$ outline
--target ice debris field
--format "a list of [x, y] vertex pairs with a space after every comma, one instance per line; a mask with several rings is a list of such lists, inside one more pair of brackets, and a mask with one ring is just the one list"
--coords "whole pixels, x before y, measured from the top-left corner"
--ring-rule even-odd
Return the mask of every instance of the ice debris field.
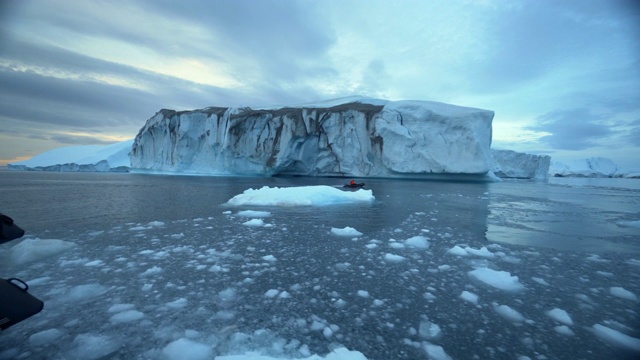
[[141, 359], [332, 359], [400, 358], [415, 359], [489, 358], [534, 359], [558, 358], [584, 350], [583, 357], [611, 354], [612, 350], [631, 357], [640, 353], [640, 339], [627, 334], [637, 334], [639, 301], [637, 284], [624, 283], [630, 273], [640, 272], [640, 259], [581, 253], [567, 253], [487, 243], [473, 246], [462, 231], [440, 226], [438, 211], [412, 213], [403, 223], [372, 235], [358, 230], [358, 225], [338, 227], [309, 218], [310, 226], [288, 213], [294, 207], [312, 207], [376, 200], [370, 190], [347, 192], [322, 185], [296, 188], [264, 188], [248, 190], [213, 208], [211, 217], [166, 222], [130, 223], [73, 236], [73, 240], [28, 238], [0, 251], [10, 270], [29, 283], [31, 292], [46, 301], [44, 311], [0, 335], [0, 359], [54, 358], [69, 359], [97, 359], [113, 355]]

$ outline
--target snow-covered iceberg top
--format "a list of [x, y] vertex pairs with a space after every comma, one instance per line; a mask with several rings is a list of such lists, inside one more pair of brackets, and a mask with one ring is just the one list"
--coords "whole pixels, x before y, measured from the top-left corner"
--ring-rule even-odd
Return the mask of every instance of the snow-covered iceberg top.
[[317, 186], [285, 187], [284, 188], [276, 187], [273, 188], [266, 186], [259, 189], [247, 189], [241, 194], [234, 196], [225, 204], [233, 206], [251, 205], [266, 206], [321, 206], [342, 204], [364, 202], [372, 202], [375, 198], [370, 190], [361, 189], [356, 191], [343, 191], [334, 187], [323, 185]]
[[40, 154], [30, 159], [14, 163], [9, 164], [9, 169], [24, 170], [68, 171], [99, 171], [103, 172], [112, 171], [127, 171], [131, 167], [129, 156], [133, 142], [133, 139], [109, 145], [88, 145], [64, 147], [51, 150]]

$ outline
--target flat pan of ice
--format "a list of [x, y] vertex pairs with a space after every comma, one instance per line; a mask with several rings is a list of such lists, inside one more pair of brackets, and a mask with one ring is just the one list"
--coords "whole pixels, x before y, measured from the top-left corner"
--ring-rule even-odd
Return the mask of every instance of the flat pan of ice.
[[259, 189], [247, 189], [241, 194], [234, 196], [225, 204], [235, 206], [257, 205], [258, 206], [322, 206], [366, 202], [372, 202], [375, 198], [370, 190], [361, 189], [355, 192], [345, 191], [329, 186], [323, 185], [317, 186], [285, 187], [272, 187], [265, 186]]

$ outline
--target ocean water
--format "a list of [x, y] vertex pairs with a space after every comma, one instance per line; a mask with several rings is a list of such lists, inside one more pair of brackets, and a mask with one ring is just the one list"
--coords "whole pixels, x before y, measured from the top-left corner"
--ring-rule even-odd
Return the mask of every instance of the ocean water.
[[[250, 351], [281, 358], [302, 358], [314, 354], [324, 355], [338, 347], [360, 352], [370, 359], [635, 359], [640, 352], [640, 181], [624, 179], [551, 179], [549, 183], [518, 181], [487, 183], [364, 179], [376, 199], [371, 203], [316, 207], [294, 206], [226, 206], [227, 200], [249, 188], [344, 184], [348, 179], [322, 178], [247, 178], [172, 176], [129, 174], [61, 173], [0, 171], [0, 211], [10, 216], [26, 231], [25, 239], [62, 240], [75, 246], [33, 261], [17, 261], [15, 247], [22, 239], [0, 245], [0, 277], [18, 277], [30, 283], [30, 292], [45, 301], [44, 311], [0, 334], [0, 359], [74, 359], [78, 358], [135, 359], [167, 358], [167, 345], [185, 340], [210, 347], [215, 355], [241, 354]], [[330, 229], [352, 227], [363, 235], [338, 236]], [[248, 226], [247, 221], [258, 216], [266, 226]], [[238, 213], [246, 210], [263, 211], [247, 218]]]

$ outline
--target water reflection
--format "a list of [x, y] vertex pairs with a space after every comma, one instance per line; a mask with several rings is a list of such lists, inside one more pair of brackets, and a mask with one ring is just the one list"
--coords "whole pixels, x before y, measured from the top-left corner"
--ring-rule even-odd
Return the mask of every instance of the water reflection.
[[487, 239], [491, 241], [516, 245], [552, 248], [562, 250], [594, 252], [629, 252], [640, 253], [640, 249], [635, 242], [640, 234], [637, 228], [620, 226], [621, 219], [627, 219], [633, 208], [638, 209], [638, 193], [627, 192], [624, 201], [620, 201], [619, 189], [595, 189], [516, 182], [504, 182], [499, 184], [492, 184], [491, 189], [490, 214], [488, 224]]

